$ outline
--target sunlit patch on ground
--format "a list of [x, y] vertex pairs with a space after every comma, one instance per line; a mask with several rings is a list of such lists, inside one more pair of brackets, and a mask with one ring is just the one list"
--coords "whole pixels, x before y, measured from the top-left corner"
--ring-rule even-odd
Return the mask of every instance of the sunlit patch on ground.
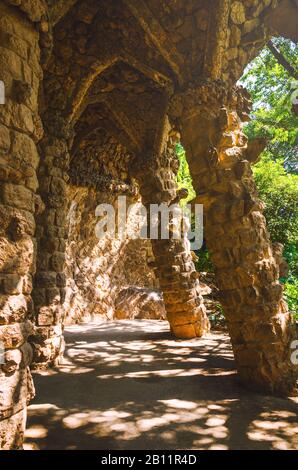
[[170, 335], [167, 322], [143, 320], [137, 320], [68, 327], [66, 331], [67, 346], [64, 363], [54, 370], [35, 375], [37, 397], [29, 409], [29, 417], [25, 449], [242, 449], [298, 449], [297, 400], [266, 397], [248, 392], [239, 386], [234, 367], [233, 357], [228, 337], [225, 333], [215, 332], [201, 339], [175, 341]]

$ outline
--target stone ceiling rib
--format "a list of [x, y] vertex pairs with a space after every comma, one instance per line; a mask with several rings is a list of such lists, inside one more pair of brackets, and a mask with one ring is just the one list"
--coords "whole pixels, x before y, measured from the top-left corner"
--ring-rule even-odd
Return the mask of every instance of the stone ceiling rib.
[[204, 60], [204, 75], [208, 76], [215, 79], [219, 78], [221, 74], [222, 60], [225, 50], [225, 45], [228, 26], [230, 6], [232, 0], [211, 0], [209, 7], [209, 20], [208, 29], [206, 37]]
[[106, 112], [104, 107], [105, 105], [104, 101], [99, 108], [87, 108], [85, 113], [82, 116], [82, 120], [92, 113], [92, 119], [89, 125], [86, 126], [81, 130], [77, 132], [73, 143], [72, 150], [72, 156], [74, 156], [79, 150], [81, 142], [87, 138], [99, 129], [104, 129], [116, 139], [122, 145], [131, 153], [134, 154], [139, 150], [136, 148], [127, 132], [116, 123], [116, 119], [112, 116], [109, 107], [108, 110], [109, 118], [105, 116]]
[[137, 151], [141, 151], [142, 147], [142, 144], [132, 126], [132, 122], [129, 118], [118, 105], [117, 101], [111, 95], [105, 102], [106, 107], [108, 108], [117, 126], [119, 126], [125, 133], [128, 136], [134, 147]]
[[76, 89], [69, 102], [68, 107], [68, 112], [71, 122], [75, 120], [77, 116], [79, 111], [83, 106], [83, 102], [86, 95], [92, 84], [98, 76], [119, 61], [119, 56], [116, 54], [114, 54], [109, 56], [104, 59], [98, 60], [98, 66], [93, 66], [93, 68], [89, 71], [87, 75], [80, 80]]
[[172, 86], [172, 82], [171, 78], [167, 76], [162, 72], [151, 67], [149, 64], [142, 61], [134, 54], [130, 51], [122, 53], [122, 60], [136, 69], [142, 73], [146, 77], [151, 79], [156, 82], [162, 86]]
[[151, 11], [143, 0], [124, 0], [124, 2], [130, 10], [141, 26], [150, 38], [164, 59], [173, 71], [179, 83], [182, 84], [183, 80], [183, 75], [182, 70], [184, 66], [184, 61], [182, 56], [169, 39], [167, 34], [157, 19], [153, 15]]
[[53, 26], [59, 22], [74, 6], [77, 2], [79, 0], [58, 0], [51, 4], [50, 3], [49, 11], [50, 17], [52, 21]]

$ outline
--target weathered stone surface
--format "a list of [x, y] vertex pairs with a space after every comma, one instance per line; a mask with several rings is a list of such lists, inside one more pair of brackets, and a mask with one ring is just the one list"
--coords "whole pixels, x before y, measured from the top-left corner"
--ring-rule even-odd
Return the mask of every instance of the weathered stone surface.
[[245, 34], [249, 33], [258, 27], [260, 23], [260, 19], [259, 18], [255, 18], [250, 20], [249, 20], [244, 23], [243, 28], [243, 33]]
[[1, 450], [21, 450], [23, 447], [23, 443], [27, 413], [26, 407], [18, 412], [10, 417], [6, 419], [0, 421], [0, 446]]
[[240, 44], [241, 38], [241, 31], [239, 27], [235, 25], [233, 25], [231, 26], [230, 35], [230, 46], [233, 47], [237, 46]]
[[146, 288], [134, 287], [129, 287], [129, 288], [122, 290], [117, 297], [115, 303], [115, 318], [120, 319], [157, 319], [162, 320], [166, 319], [166, 314], [163, 300], [160, 292], [159, 291]]
[[[293, 2], [247, 1], [220, 2], [216, 10], [213, 2], [156, 2], [152, 0], [135, 2], [87, 1], [46, 2], [41, 0], [8, 0], [0, 3], [0, 79], [5, 83], [5, 105], [0, 105], [0, 332], [7, 349], [7, 361], [0, 375], [0, 389], [5, 404], [0, 427], [0, 448], [21, 448], [27, 398], [32, 395], [28, 367], [33, 355], [36, 367], [57, 363], [63, 352], [63, 322], [94, 320], [99, 317], [113, 318], [116, 299], [120, 291], [133, 285], [162, 289], [171, 330], [179, 337], [201, 336], [209, 327], [200, 287], [187, 240], [153, 240], [152, 244], [123, 237], [118, 240], [107, 236], [99, 243], [94, 234], [96, 204], [103, 202], [115, 204], [117, 195], [126, 195], [132, 203], [141, 195], [145, 203], [180, 201], [175, 178], [178, 166], [174, 148], [181, 132], [186, 147], [196, 188], [206, 211], [206, 236], [214, 262], [240, 375], [247, 384], [266, 391], [289, 391], [294, 384], [294, 372], [289, 363], [287, 353], [292, 335], [289, 316], [278, 281], [278, 252], [274, 258], [253, 183], [250, 165], [257, 157], [260, 148], [249, 146], [241, 130], [241, 121], [248, 120], [249, 100], [243, 90], [235, 95], [232, 89], [248, 62], [267, 41], [272, 27], [292, 36], [297, 27], [294, 14], [285, 23], [282, 12], [292, 10]], [[30, 327], [33, 319], [36, 329]]]
[[245, 7], [243, 3], [243, 2], [238, 1], [234, 1], [231, 6], [231, 11], [230, 16], [231, 14], [231, 20], [237, 25], [241, 24], [245, 22]]
[[34, 198], [32, 192], [28, 190], [24, 187], [20, 185], [6, 184], [2, 187], [3, 200], [7, 205], [15, 207], [32, 212], [34, 211]]
[[[199, 281], [193, 274], [195, 270], [190, 249], [190, 245], [185, 232], [180, 234], [179, 238], [166, 240], [158, 239], [151, 240], [153, 252], [155, 258], [156, 274], [158, 276], [162, 293], [163, 293], [167, 318], [170, 322], [171, 330], [177, 337], [185, 338], [200, 336], [209, 330], [209, 323], [200, 293]], [[150, 165], [145, 161], [140, 161], [136, 169], [134, 170], [140, 185], [140, 190], [145, 205], [166, 201], [170, 205], [174, 200], [177, 205], [177, 185], [175, 181], [176, 165], [172, 163], [177, 158], [174, 151], [175, 141], [170, 135], [165, 125], [162, 154], [150, 156]], [[171, 233], [175, 233], [175, 225], [172, 225], [169, 218], [169, 224], [171, 228]], [[168, 185], [167, 180], [174, 184]]]
[[5, 348], [17, 348], [23, 345], [26, 341], [29, 335], [31, 335], [34, 331], [32, 323], [30, 321], [26, 321], [23, 323], [18, 323], [7, 325], [0, 326], [0, 340]]
[[40, 130], [35, 129], [34, 124], [38, 122], [38, 104], [37, 99], [41, 76], [41, 65], [39, 61], [38, 34], [33, 24], [16, 8], [11, 8], [1, 1], [0, 8], [0, 47], [1, 79], [5, 84], [5, 105], [0, 105], [0, 227], [0, 342], [6, 349], [4, 355], [4, 363], [0, 368], [0, 449], [20, 449], [22, 444], [26, 415], [26, 405], [33, 395], [31, 374], [28, 367], [31, 361], [27, 340], [34, 330], [31, 322], [33, 311], [32, 300], [30, 296], [32, 288], [31, 275], [35, 270], [36, 245], [34, 241], [36, 201], [35, 191], [38, 185], [35, 173], [39, 160], [36, 144]]
[[[295, 336], [291, 317], [284, 306], [282, 298], [282, 289], [278, 281], [278, 265], [281, 261], [276, 264], [266, 230], [264, 217], [261, 212], [263, 208], [258, 198], [247, 156], [252, 161], [256, 160], [258, 151], [263, 151], [264, 143], [257, 143], [247, 146], [245, 139], [240, 138], [240, 115], [250, 106], [245, 93], [239, 90], [237, 95], [226, 101], [227, 119], [221, 124], [221, 134], [217, 139], [217, 151], [220, 157], [214, 168], [218, 181], [217, 185], [206, 186], [203, 198], [212, 202], [205, 205], [205, 235], [215, 268], [215, 272], [221, 300], [227, 320], [240, 377], [247, 386], [257, 390], [261, 389], [271, 393], [288, 393], [296, 383], [297, 369], [290, 361], [290, 344]], [[194, 133], [195, 128], [212, 125], [212, 113], [206, 122], [199, 113], [193, 117], [189, 111], [182, 120], [182, 133], [183, 141], [189, 156], [190, 169], [199, 176], [195, 182], [199, 191], [200, 185], [200, 162], [208, 153], [210, 142], [204, 135]], [[227, 139], [232, 133], [234, 138]], [[282, 323], [282, 328], [275, 327]], [[198, 203], [202, 200], [199, 194]]]

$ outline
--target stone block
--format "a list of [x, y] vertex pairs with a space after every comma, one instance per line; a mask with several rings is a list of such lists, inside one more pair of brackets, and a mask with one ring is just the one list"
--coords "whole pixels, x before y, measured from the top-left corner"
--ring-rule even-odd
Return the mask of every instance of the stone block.
[[10, 74], [13, 78], [21, 80], [23, 78], [22, 67], [22, 60], [15, 52], [8, 49], [4, 47], [3, 48], [1, 43], [0, 50], [0, 69], [5, 71]]
[[60, 289], [56, 287], [54, 287], [46, 290], [47, 300], [47, 302], [49, 305], [54, 304], [58, 304], [60, 301]]
[[19, 37], [11, 33], [1, 30], [0, 33], [0, 42], [2, 46], [9, 50], [14, 52], [19, 55], [22, 59], [26, 61], [28, 58], [28, 43]]
[[23, 322], [25, 319], [27, 312], [27, 298], [23, 295], [17, 295], [19, 296], [11, 295], [12, 296], [4, 295], [0, 295], [0, 325], [12, 323]]
[[228, 49], [226, 53], [227, 60], [230, 61], [235, 60], [238, 56], [238, 49], [237, 47], [233, 47], [233, 48]]
[[37, 322], [39, 326], [50, 326], [54, 324], [55, 320], [55, 315], [51, 308], [47, 307], [43, 307], [39, 309], [39, 312], [37, 316]]
[[25, 134], [13, 130], [12, 135], [12, 152], [13, 156], [17, 158], [26, 163], [35, 169], [36, 169], [39, 163], [39, 157], [36, 146], [33, 140]]
[[10, 149], [10, 133], [9, 129], [5, 126], [1, 124], [0, 127], [0, 150], [6, 152]]
[[234, 1], [231, 6], [230, 17], [234, 24], [239, 25], [244, 23], [246, 18], [245, 13], [245, 7], [243, 3], [243, 2], [238, 1]]
[[234, 24], [231, 26], [230, 33], [230, 39], [229, 43], [231, 47], [234, 47], [239, 45], [241, 40], [241, 29]]
[[173, 326], [171, 327], [174, 334], [176, 338], [186, 339], [190, 339], [196, 337], [196, 330], [194, 325], [192, 324], [187, 324], [189, 325]]
[[32, 291], [32, 296], [35, 306], [37, 307], [41, 305], [45, 305], [46, 303], [46, 288], [39, 288], [35, 286], [33, 292]]
[[255, 368], [259, 366], [262, 362], [262, 353], [256, 349], [242, 349], [240, 350], [236, 350], [235, 353], [235, 357], [236, 361], [240, 368], [241, 367], [246, 367]]
[[18, 130], [37, 137], [37, 133], [38, 129], [36, 129], [35, 124], [33, 118], [32, 111], [28, 107], [23, 104], [19, 104], [12, 102], [11, 105], [11, 122], [14, 128]]
[[36, 174], [33, 174], [31, 177], [27, 178], [26, 177], [25, 183], [26, 187], [30, 190], [35, 193], [37, 190], [39, 186], [38, 180]]
[[22, 277], [21, 277], [17, 274], [6, 274], [4, 275], [0, 275], [0, 285], [2, 285], [3, 291], [4, 294], [13, 295], [17, 295], [22, 293], [23, 281]]
[[4, 202], [10, 206], [19, 208], [24, 210], [28, 210], [30, 212], [34, 212], [34, 196], [32, 192], [23, 186], [7, 183], [3, 185], [2, 191]]
[[48, 272], [39, 272], [36, 274], [35, 281], [37, 287], [45, 287], [47, 288], [52, 287], [56, 287], [56, 272], [46, 271]]
[[21, 366], [23, 367], [27, 367], [31, 365], [32, 360], [33, 356], [33, 351], [32, 347], [30, 343], [27, 342], [23, 344], [20, 349], [22, 354], [22, 362]]
[[25, 430], [27, 413], [25, 408], [15, 414], [4, 420], [0, 421], [0, 448], [3, 450], [21, 450], [23, 447], [24, 434]]
[[29, 335], [33, 335], [34, 329], [33, 325], [30, 321], [26, 321], [22, 323], [17, 323], [9, 325], [0, 326], [0, 339], [3, 343], [5, 348], [18, 348], [22, 346], [26, 341]]
[[58, 272], [62, 272], [64, 268], [65, 262], [65, 254], [63, 253], [57, 252], [51, 257], [50, 261], [50, 265], [52, 270]]
[[176, 310], [178, 311], [172, 310], [170, 310], [166, 304], [167, 318], [172, 326], [183, 325], [184, 325], [198, 321], [201, 319], [201, 311], [194, 305], [192, 309], [183, 312], [183, 311]]
[[30, 295], [32, 290], [33, 285], [32, 284], [32, 276], [29, 274], [27, 274], [27, 275], [23, 277], [22, 293], [26, 295]]
[[[41, 340], [48, 340], [57, 336], [61, 336], [62, 334], [62, 325], [60, 324], [58, 325], [44, 326], [40, 326], [36, 327], [35, 336], [38, 340], [39, 343], [40, 341]], [[33, 341], [34, 343], [34, 338]]]
[[59, 287], [61, 287], [61, 288], [66, 286], [66, 275], [63, 273], [57, 273], [56, 280], [58, 288]]
[[20, 349], [10, 349], [12, 350], [7, 350], [4, 355], [4, 364], [2, 364], [1, 369], [5, 374], [11, 374], [18, 370], [22, 361], [22, 353]]

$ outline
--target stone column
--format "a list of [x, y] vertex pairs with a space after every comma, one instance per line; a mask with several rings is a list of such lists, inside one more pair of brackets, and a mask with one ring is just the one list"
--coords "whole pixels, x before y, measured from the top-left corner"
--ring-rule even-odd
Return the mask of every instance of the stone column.
[[241, 129], [241, 120], [247, 120], [250, 102], [244, 90], [234, 90], [228, 94], [224, 85], [219, 82], [206, 81], [197, 88], [175, 98], [172, 103], [173, 116], [180, 117], [182, 137], [198, 197], [197, 201], [204, 204], [205, 218], [205, 236], [214, 266], [233, 347], [237, 368], [241, 380], [247, 387], [264, 392], [283, 394], [289, 394], [295, 385], [297, 370], [290, 360], [291, 351], [290, 346], [295, 335], [291, 317], [286, 304], [282, 297], [282, 287], [279, 283], [278, 266], [274, 258], [263, 214], [263, 206], [258, 198], [251, 170], [251, 162], [255, 161], [264, 146], [261, 141], [247, 144], [247, 139]]
[[[209, 331], [209, 322], [200, 292], [200, 287], [197, 273], [193, 262], [188, 240], [183, 239], [151, 240], [153, 252], [155, 258], [156, 276], [158, 277], [164, 300], [168, 320], [173, 334], [178, 338], [191, 338], [200, 336]], [[177, 157], [174, 150], [174, 145], [170, 136], [166, 146], [160, 155], [153, 154], [138, 162], [136, 174], [139, 183], [143, 204], [149, 208], [150, 204], [159, 204], [163, 203], [170, 205], [177, 196], [177, 185], [175, 179], [175, 174], [178, 168]]]
[[[35, 335], [32, 341], [34, 348], [34, 360], [33, 367], [38, 368], [44, 368], [58, 363], [63, 353], [64, 348], [63, 329], [63, 321], [64, 315], [63, 304], [65, 297], [66, 278], [65, 273], [65, 253], [67, 233], [66, 219], [67, 211], [67, 190], [69, 155], [66, 137], [61, 134], [62, 126], [58, 131], [55, 126], [46, 129], [46, 136], [39, 145], [42, 158], [38, 173], [40, 194], [46, 208], [37, 220], [37, 270], [34, 280], [33, 296], [35, 308], [35, 320], [36, 324]], [[52, 122], [58, 124], [54, 117]]]
[[36, 144], [42, 136], [42, 128], [38, 112], [38, 94], [42, 73], [39, 65], [40, 53], [38, 42], [39, 35], [35, 26], [18, 10], [7, 6], [1, 1], [0, 8], [0, 77], [5, 86], [5, 104], [0, 104], [0, 360], [0, 449], [20, 449], [22, 445], [26, 416], [26, 407], [34, 392], [29, 366], [32, 358], [32, 350], [28, 340], [33, 331], [33, 305], [31, 296], [32, 280], [35, 270], [36, 246], [35, 237], [35, 215], [42, 207], [41, 199], [36, 195], [37, 183], [36, 170], [39, 160]]

